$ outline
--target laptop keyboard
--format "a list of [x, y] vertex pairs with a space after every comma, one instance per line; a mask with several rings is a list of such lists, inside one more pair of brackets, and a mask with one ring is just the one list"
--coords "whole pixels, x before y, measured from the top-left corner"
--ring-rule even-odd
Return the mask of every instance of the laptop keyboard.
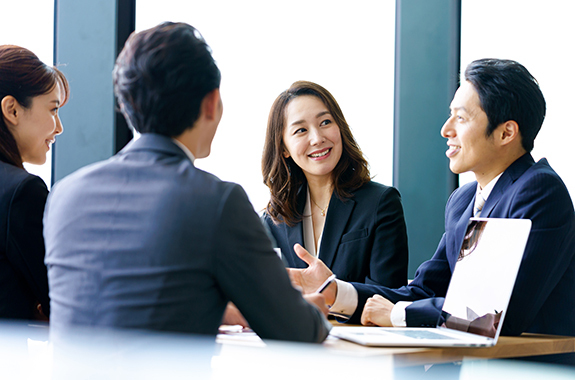
[[411, 330], [405, 330], [397, 329], [397, 331], [389, 332], [393, 334], [398, 334], [404, 336], [416, 339], [454, 339], [451, 337], [447, 336], [434, 332], [426, 330], [417, 331]]

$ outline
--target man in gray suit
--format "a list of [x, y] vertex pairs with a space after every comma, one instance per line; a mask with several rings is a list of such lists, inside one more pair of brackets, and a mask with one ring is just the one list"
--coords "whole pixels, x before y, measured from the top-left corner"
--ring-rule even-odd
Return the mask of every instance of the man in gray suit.
[[72, 325], [108, 326], [216, 335], [228, 301], [236, 305], [255, 332], [263, 338], [315, 342], [322, 342], [329, 332], [324, 296], [318, 294], [304, 298], [292, 285], [243, 189], [237, 184], [224, 182], [194, 166], [194, 159], [209, 156], [211, 143], [223, 112], [219, 89], [220, 74], [207, 45], [197, 30], [186, 24], [166, 23], [131, 36], [118, 58], [114, 72], [114, 85], [121, 109], [129, 124], [142, 135], [109, 160], [81, 169], [58, 183], [50, 195], [44, 215], [46, 252], [51, 303], [51, 325], [57, 328]]

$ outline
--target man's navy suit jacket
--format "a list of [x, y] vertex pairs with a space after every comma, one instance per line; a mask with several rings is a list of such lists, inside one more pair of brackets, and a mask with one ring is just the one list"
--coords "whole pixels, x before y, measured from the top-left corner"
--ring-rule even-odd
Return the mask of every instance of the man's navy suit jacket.
[[[373, 182], [369, 182], [353, 192], [350, 198], [341, 200], [335, 192], [331, 197], [321, 241], [319, 257], [340, 279], [349, 282], [358, 282], [383, 285], [390, 287], [398, 287], [407, 284], [408, 245], [406, 229], [400, 195], [396, 189]], [[288, 267], [304, 268], [308, 265], [296, 255], [293, 249], [294, 244], [298, 243], [304, 246], [303, 235], [303, 221], [290, 226], [284, 223], [276, 224], [265, 214], [265, 221], [283, 255]], [[303, 216], [307, 193], [307, 185], [304, 184], [299, 192], [297, 200], [297, 212]]]
[[[530, 154], [526, 154], [513, 163], [500, 177], [487, 200], [480, 217], [531, 219], [532, 227], [504, 323], [502, 333], [506, 335], [516, 335], [527, 332], [575, 336], [575, 215], [572, 201], [564, 184], [545, 159], [535, 163]], [[358, 307], [350, 321], [356, 321], [360, 318], [366, 299], [374, 294], [381, 294], [392, 302], [426, 300], [415, 302], [405, 310], [407, 326], [436, 325], [438, 315], [436, 307], [443, 302], [432, 297], [444, 297], [458, 256], [468, 221], [472, 214], [477, 182], [472, 182], [454, 191], [447, 203], [445, 215], [445, 232], [433, 257], [418, 268], [414, 280], [407, 286], [397, 289], [359, 284], [353, 284], [359, 295]]]
[[284, 266], [273, 250], [264, 228], [241, 186], [220, 180], [210, 174], [196, 168], [187, 156], [170, 138], [153, 134], [144, 134], [111, 159], [79, 170], [56, 184], [48, 199], [44, 216], [46, 252], [52, 309], [51, 325], [57, 329], [71, 325], [83, 325], [161, 330], [216, 335], [228, 300], [234, 302], [252, 327], [262, 338], [318, 342], [324, 340], [328, 333], [327, 322], [318, 309], [305, 301], [299, 292], [292, 287]]

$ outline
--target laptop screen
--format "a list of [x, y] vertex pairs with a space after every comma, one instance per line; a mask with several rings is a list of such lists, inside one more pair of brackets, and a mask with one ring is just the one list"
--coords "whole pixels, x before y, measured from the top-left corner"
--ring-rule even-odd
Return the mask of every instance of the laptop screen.
[[470, 219], [445, 299], [443, 310], [445, 321], [444, 327], [468, 332], [493, 338], [499, 335], [504, 316], [510, 299], [531, 226], [531, 221], [523, 219], [489, 219], [474, 218]]

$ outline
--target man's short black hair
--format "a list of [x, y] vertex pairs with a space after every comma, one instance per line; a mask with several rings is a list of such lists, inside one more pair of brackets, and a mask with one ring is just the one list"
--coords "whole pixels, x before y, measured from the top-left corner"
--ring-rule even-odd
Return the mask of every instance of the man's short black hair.
[[534, 140], [540, 129], [545, 117], [546, 103], [537, 81], [524, 66], [515, 61], [496, 59], [483, 59], [474, 61], [468, 65], [463, 78], [473, 85], [479, 96], [481, 107], [486, 114], [489, 122], [486, 133], [489, 137], [499, 125], [507, 121], [512, 120], [518, 124], [522, 140], [522, 146], [529, 153], [533, 148]]
[[188, 24], [165, 22], [155, 27], [138, 33], [134, 33], [130, 36], [118, 58], [114, 70], [114, 89], [123, 113], [129, 124], [141, 133], [155, 133], [171, 137], [179, 136], [187, 129], [191, 128], [199, 117], [201, 103], [206, 95], [220, 86], [221, 74], [211, 55], [211, 50], [197, 30]]

